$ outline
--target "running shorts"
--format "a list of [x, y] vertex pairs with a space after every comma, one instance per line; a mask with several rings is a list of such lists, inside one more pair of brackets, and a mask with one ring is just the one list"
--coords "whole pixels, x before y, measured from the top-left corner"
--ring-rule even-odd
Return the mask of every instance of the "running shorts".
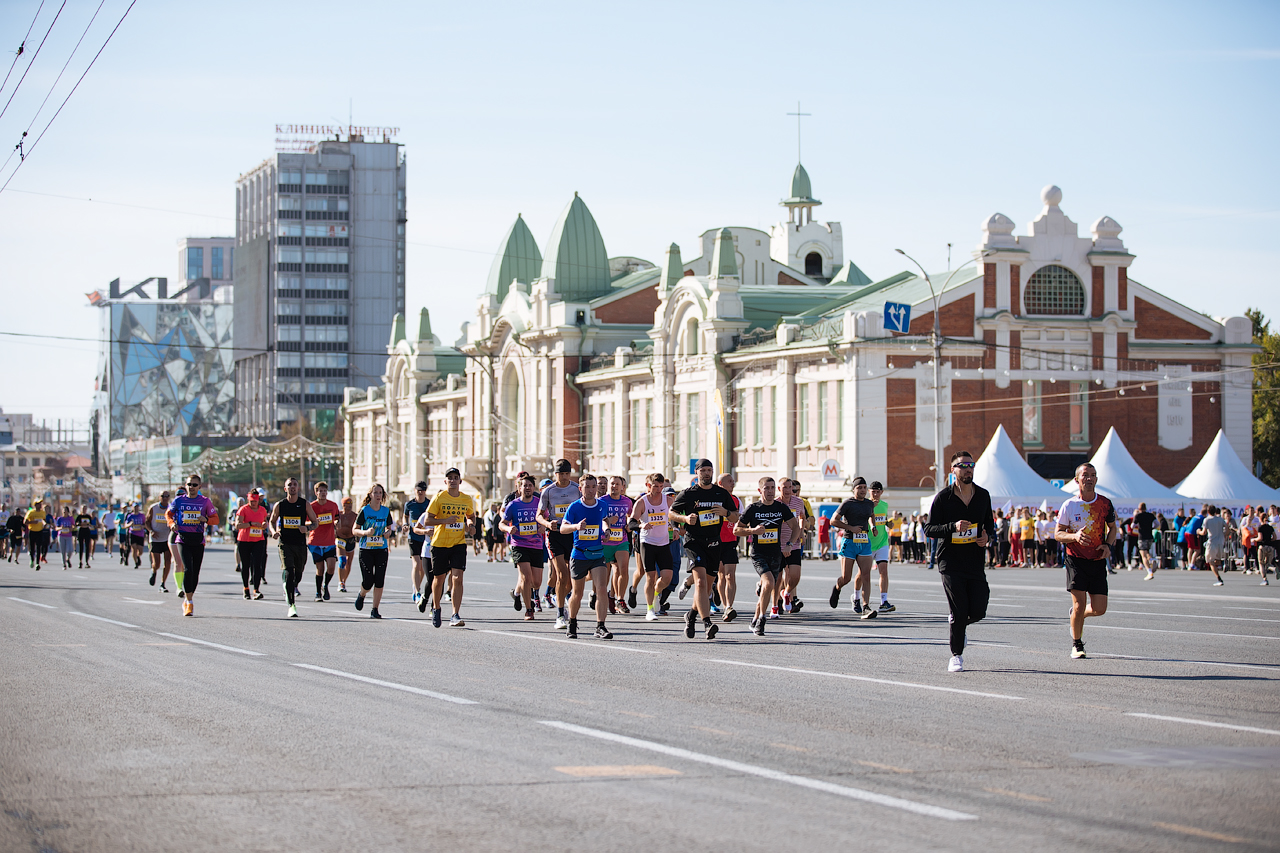
[[1150, 554], [1153, 550], [1154, 543], [1153, 539], [1139, 539], [1138, 546], [1138, 551]]
[[667, 545], [654, 545], [643, 541], [642, 546], [642, 558], [645, 572], [672, 571], [673, 567], [673, 556], [671, 547]]
[[1083, 591], [1093, 595], [1108, 595], [1107, 560], [1087, 560], [1076, 557], [1068, 553], [1065, 563], [1067, 581], [1066, 588], [1070, 591]]
[[735, 542], [722, 542], [719, 556], [721, 564], [726, 565], [737, 565], [739, 562], [739, 557], [736, 540]]
[[327, 559], [336, 558], [336, 546], [307, 546], [315, 565], [320, 565]]
[[709, 575], [718, 572], [719, 562], [720, 542], [716, 540], [711, 542], [699, 543], [686, 542], [685, 548], [693, 557], [692, 568], [703, 568]]
[[445, 547], [431, 547], [431, 562], [430, 575], [435, 576], [447, 574], [451, 570], [465, 571], [466, 567], [467, 546], [464, 542], [457, 545]]
[[762, 575], [766, 573], [772, 574], [776, 577], [781, 571], [782, 565], [782, 556], [780, 552], [761, 553], [755, 552], [752, 556], [752, 563], [757, 575]]
[[799, 548], [795, 548], [789, 553], [783, 555], [782, 561], [784, 566], [796, 566], [798, 567], [802, 565], [803, 551]]
[[540, 569], [544, 567], [544, 553], [542, 549], [522, 548], [513, 546], [511, 550], [511, 560], [513, 564], [517, 566], [521, 563], [528, 563], [531, 568]]
[[570, 567], [571, 577], [575, 580], [581, 580], [585, 579], [589, 576], [592, 569], [601, 567], [607, 565], [604, 559], [601, 555], [596, 557], [574, 558], [570, 558]]
[[1205, 547], [1205, 552], [1204, 557], [1206, 561], [1223, 561], [1225, 554], [1225, 547], [1219, 542], [1216, 541], [1212, 542], [1206, 542]]
[[549, 531], [546, 538], [548, 551], [552, 557], [559, 556], [570, 557], [573, 547], [573, 536], [570, 534], [563, 534], [553, 531]]
[[869, 542], [854, 542], [847, 537], [843, 537], [839, 556], [854, 559], [861, 556], [871, 556], [874, 552]]
[[356, 548], [357, 542], [355, 538], [345, 539], [340, 538], [336, 540], [337, 546], [338, 547], [348, 552], [353, 552]]
[[874, 562], [879, 563], [888, 563], [890, 559], [890, 546], [886, 545], [876, 550], [873, 555]]
[[415, 540], [410, 537], [409, 544], [409, 549], [411, 557], [421, 557], [425, 543], [425, 540]]
[[622, 544], [610, 546], [605, 546], [603, 552], [603, 558], [606, 563], [616, 562], [616, 555], [620, 552], [626, 552], [629, 556], [632, 552], [629, 543], [622, 543]]
[[153, 541], [151, 543], [150, 552], [154, 554], [161, 554], [169, 552], [169, 544], [166, 540]]

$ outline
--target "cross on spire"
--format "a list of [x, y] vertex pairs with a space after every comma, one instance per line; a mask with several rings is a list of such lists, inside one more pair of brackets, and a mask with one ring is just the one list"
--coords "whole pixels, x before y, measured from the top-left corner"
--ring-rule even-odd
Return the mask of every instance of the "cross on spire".
[[797, 117], [797, 142], [798, 162], [802, 161], [801, 134], [801, 125], [802, 117], [807, 117], [813, 114], [801, 112], [801, 105], [799, 99], [797, 102], [797, 111], [793, 113], [787, 113], [787, 115]]

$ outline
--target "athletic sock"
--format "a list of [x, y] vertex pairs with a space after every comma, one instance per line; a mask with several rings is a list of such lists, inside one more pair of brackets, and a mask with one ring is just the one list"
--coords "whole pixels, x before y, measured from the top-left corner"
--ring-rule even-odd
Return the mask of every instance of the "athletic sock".
[[320, 573], [315, 576], [316, 595], [321, 595], [323, 586], [323, 577]]
[[175, 571], [174, 574], [175, 584], [178, 590], [180, 591], [184, 589], [184, 581], [185, 571]]
[[329, 572], [324, 575], [323, 586], [327, 589], [335, 573]]
[[880, 592], [881, 603], [887, 602], [888, 596], [887, 592]]

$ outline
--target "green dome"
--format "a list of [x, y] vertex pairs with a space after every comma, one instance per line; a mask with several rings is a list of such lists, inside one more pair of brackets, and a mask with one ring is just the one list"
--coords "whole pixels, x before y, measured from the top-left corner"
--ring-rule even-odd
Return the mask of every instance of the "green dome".
[[512, 280], [531, 283], [538, 277], [542, 266], [542, 256], [535, 239], [519, 214], [501, 242], [491, 268], [485, 292], [496, 295], [499, 304], [506, 296]]
[[790, 197], [783, 201], [783, 205], [798, 205], [802, 204], [817, 205], [822, 203], [812, 197], [812, 189], [810, 179], [802, 164], [797, 164], [791, 183]]
[[595, 220], [585, 204], [576, 194], [558, 219], [548, 242], [547, 253], [542, 263], [541, 277], [555, 279], [555, 290], [565, 301], [584, 302], [611, 292], [611, 273], [605, 245]]

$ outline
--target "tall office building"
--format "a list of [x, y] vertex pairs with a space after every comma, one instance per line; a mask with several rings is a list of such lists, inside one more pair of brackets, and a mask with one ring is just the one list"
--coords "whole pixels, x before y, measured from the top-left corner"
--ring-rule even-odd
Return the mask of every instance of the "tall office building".
[[237, 181], [237, 229], [234, 264], [236, 418], [239, 430], [252, 433], [273, 432], [284, 423], [306, 417], [319, 427], [333, 424], [345, 387], [380, 384], [385, 362], [385, 347], [395, 313], [405, 311], [406, 162], [399, 143], [365, 141], [355, 134], [344, 141], [327, 139], [303, 153], [277, 153]]

